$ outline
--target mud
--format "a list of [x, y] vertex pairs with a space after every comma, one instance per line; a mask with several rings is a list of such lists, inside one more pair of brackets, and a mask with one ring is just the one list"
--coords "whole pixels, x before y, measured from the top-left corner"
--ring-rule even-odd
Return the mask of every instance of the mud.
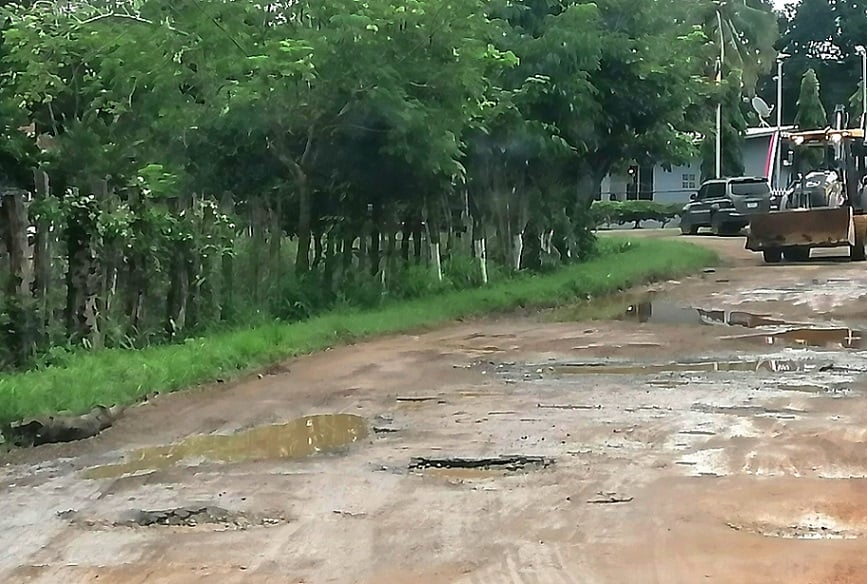
[[[767, 267], [736, 238], [685, 238], [716, 249], [726, 260], [716, 271], [635, 290], [604, 301], [542, 313], [469, 320], [440, 328], [359, 343], [288, 361], [258, 378], [168, 396], [130, 412], [92, 439], [7, 453], [0, 470], [0, 581], [25, 583], [88, 582], [131, 584], [325, 582], [336, 584], [614, 584], [624, 582], [750, 584], [861, 584], [867, 571], [867, 400], [867, 352], [839, 341], [842, 332], [867, 330], [867, 312], [859, 298], [867, 293], [864, 265], [825, 261], [823, 250], [808, 262]], [[835, 331], [813, 342], [796, 329]], [[641, 230], [640, 237], [668, 237], [668, 233]], [[343, 412], [345, 417], [318, 419], [320, 412]]]

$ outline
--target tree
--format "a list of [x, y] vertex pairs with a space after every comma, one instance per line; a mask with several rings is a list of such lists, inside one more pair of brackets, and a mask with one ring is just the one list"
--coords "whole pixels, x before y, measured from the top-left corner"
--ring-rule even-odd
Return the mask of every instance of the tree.
[[[740, 76], [738, 71], [733, 71], [719, 88], [722, 104], [722, 141], [721, 164], [722, 176], [741, 176], [744, 171], [743, 151], [744, 141], [744, 136], [747, 126], [747, 122], [743, 112], [742, 97]], [[715, 141], [711, 133], [710, 137], [703, 140], [701, 149], [702, 155], [701, 175], [703, 180], [715, 177], [716, 155]]]
[[[785, 62], [784, 93], [786, 97], [784, 113], [787, 122], [791, 123], [797, 111], [796, 100], [799, 93], [800, 80], [808, 69], [813, 69], [822, 88], [823, 104], [826, 110], [830, 111], [839, 104], [847, 104], [853, 88], [860, 80], [860, 58], [855, 51], [855, 46], [864, 44], [867, 33], [867, 12], [859, 0], [802, 0], [787, 9], [780, 17], [784, 32], [778, 44], [779, 49], [791, 55]], [[773, 82], [769, 80], [765, 92], [769, 95], [774, 91]]]
[[[814, 70], [808, 69], [802, 79], [798, 103], [798, 111], [795, 121], [799, 128], [805, 130], [823, 128], [827, 125], [828, 120], [826, 112], [821, 102], [819, 82]], [[814, 148], [803, 147], [801, 161], [801, 170], [808, 170], [816, 168], [822, 162], [823, 153]]]
[[778, 26], [770, 4], [763, 0], [716, 0], [699, 2], [697, 10], [705, 32], [714, 48], [713, 59], [722, 56], [723, 75], [735, 70], [740, 72], [743, 91], [749, 96], [755, 95], [755, 89], [759, 78], [771, 70], [777, 54], [774, 46], [779, 36]]
[[684, 3], [667, 0], [651, 3], [637, 3], [620, 0], [599, 1], [602, 51], [599, 69], [591, 78], [594, 115], [575, 127], [570, 142], [581, 146], [579, 199], [586, 204], [598, 193], [600, 182], [614, 164], [629, 160], [651, 163], [671, 164], [682, 162], [695, 154], [693, 133], [702, 129], [707, 120], [705, 107], [710, 93], [707, 81], [701, 77], [708, 39], [690, 20]]

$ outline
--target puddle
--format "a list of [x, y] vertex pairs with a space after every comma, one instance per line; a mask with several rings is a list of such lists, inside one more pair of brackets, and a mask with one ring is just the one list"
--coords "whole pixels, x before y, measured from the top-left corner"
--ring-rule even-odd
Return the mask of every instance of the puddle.
[[680, 305], [669, 301], [659, 300], [649, 300], [628, 306], [621, 319], [654, 324], [687, 324], [737, 326], [747, 328], [754, 328], [780, 326], [790, 324], [786, 321], [773, 318], [767, 314], [759, 314], [741, 311], [711, 310]]
[[85, 471], [84, 477], [91, 479], [112, 478], [135, 473], [150, 472], [167, 468], [185, 459], [203, 459], [213, 462], [230, 463], [271, 459], [300, 459], [314, 454], [335, 451], [365, 437], [369, 431], [363, 417], [349, 414], [328, 414], [304, 417], [285, 424], [259, 427], [232, 435], [201, 435], [191, 437], [177, 444], [139, 449], [128, 456], [127, 462], [94, 467]]
[[845, 328], [796, 328], [780, 332], [766, 335], [752, 335], [739, 338], [762, 340], [763, 344], [772, 345], [820, 347], [827, 348], [863, 349], [867, 344], [861, 331]]
[[773, 327], [789, 325], [794, 323], [775, 318], [768, 314], [734, 310], [723, 310], [699, 308], [656, 297], [653, 293], [622, 294], [586, 301], [570, 306], [553, 310], [549, 314], [549, 320], [564, 322], [588, 320], [620, 320], [640, 323], [682, 325], [717, 325], [750, 328]]
[[567, 375], [600, 374], [615, 375], [621, 374], [632, 375], [672, 372], [692, 373], [713, 372], [798, 372], [816, 369], [817, 365], [800, 361], [788, 360], [762, 359], [764, 360], [734, 361], [712, 361], [678, 362], [659, 364], [614, 364], [600, 363], [566, 364], [556, 365], [551, 368], [554, 374]]

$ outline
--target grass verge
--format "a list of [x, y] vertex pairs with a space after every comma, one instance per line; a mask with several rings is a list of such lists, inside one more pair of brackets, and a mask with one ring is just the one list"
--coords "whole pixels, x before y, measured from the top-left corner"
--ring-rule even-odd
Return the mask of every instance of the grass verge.
[[130, 404], [153, 391], [166, 392], [213, 381], [219, 378], [227, 379], [280, 360], [371, 335], [403, 331], [440, 324], [456, 319], [522, 307], [547, 307], [619, 291], [641, 283], [691, 273], [718, 260], [714, 252], [692, 244], [660, 240], [618, 240], [606, 238], [605, 248], [618, 247], [589, 262], [566, 267], [550, 274], [521, 276], [489, 287], [448, 293], [416, 300], [393, 303], [375, 310], [329, 313], [296, 323], [275, 323], [192, 339], [182, 344], [153, 347], [135, 351], [115, 349], [74, 355], [66, 365], [0, 376], [0, 423], [61, 411], [84, 412], [95, 405]]

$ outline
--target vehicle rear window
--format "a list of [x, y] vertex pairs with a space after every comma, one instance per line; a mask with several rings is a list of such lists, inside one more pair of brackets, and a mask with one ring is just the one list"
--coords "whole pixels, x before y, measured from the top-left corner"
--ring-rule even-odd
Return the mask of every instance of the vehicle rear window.
[[732, 194], [741, 196], [746, 195], [764, 195], [769, 193], [770, 191], [769, 185], [763, 181], [759, 182], [759, 181], [754, 182], [732, 182], [730, 186]]

